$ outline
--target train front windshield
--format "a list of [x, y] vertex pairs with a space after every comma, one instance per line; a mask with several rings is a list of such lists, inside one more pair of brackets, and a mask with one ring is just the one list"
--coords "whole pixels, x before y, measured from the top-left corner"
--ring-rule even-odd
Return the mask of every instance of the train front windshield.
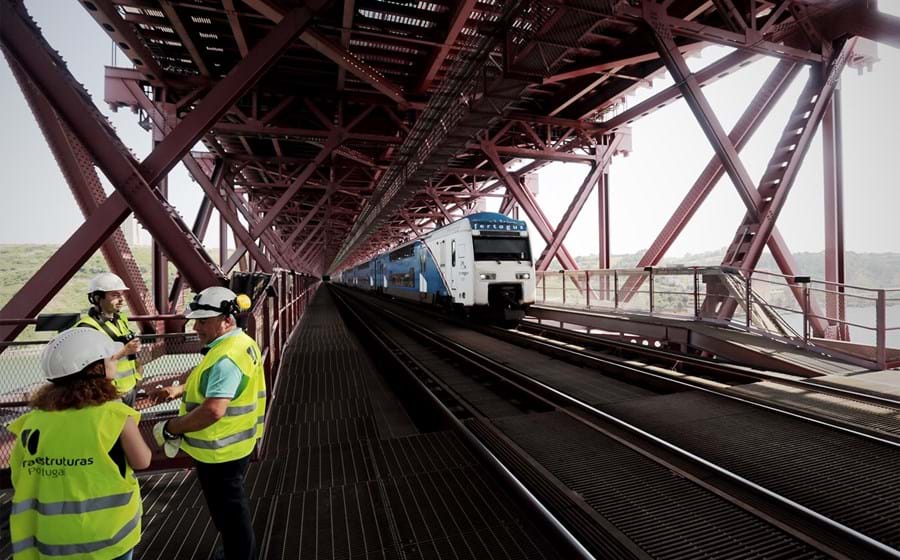
[[531, 257], [529, 240], [526, 238], [505, 238], [473, 237], [474, 245], [474, 257], [476, 261], [530, 261]]

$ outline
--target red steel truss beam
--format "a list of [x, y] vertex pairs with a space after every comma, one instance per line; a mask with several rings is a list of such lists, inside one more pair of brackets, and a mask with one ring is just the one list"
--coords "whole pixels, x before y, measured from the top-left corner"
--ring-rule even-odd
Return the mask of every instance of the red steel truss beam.
[[826, 315], [831, 319], [829, 323], [837, 326], [837, 338], [844, 340], [850, 339], [848, 329], [833, 319], [845, 320], [845, 298], [838, 292], [844, 290], [841, 286], [845, 283], [844, 218], [843, 195], [843, 172], [841, 134], [840, 89], [837, 89], [822, 121], [823, 133], [823, 154], [825, 189], [824, 219], [825, 223], [825, 262], [826, 298]]
[[[217, 185], [209, 178], [199, 162], [195, 159], [190, 152], [181, 159], [183, 164], [204, 192], [207, 199], [211, 200], [216, 209], [232, 229], [236, 237], [244, 243], [252, 243], [253, 239], [237, 218], [231, 213], [226, 201], [220, 196]], [[177, 125], [171, 119], [167, 119], [134, 81], [122, 81], [124, 89], [116, 89], [117, 92], [130, 94], [129, 105], [140, 106], [150, 118], [154, 127], [163, 135], [168, 136]], [[263, 253], [254, 247], [250, 251], [252, 257], [259, 263], [260, 269], [267, 273], [272, 273], [273, 265]], [[126, 102], [122, 98], [116, 102]]]
[[[309, 25], [314, 14], [326, 4], [329, 0], [309, 0], [306, 6], [295, 9], [289, 13], [219, 82], [213, 87], [197, 108], [190, 112], [142, 164], [150, 179], [166, 174], [209, 130], [234, 104], [243, 94], [247, 92], [275, 61], [292, 46], [295, 40]], [[155, 184], [157, 180], [151, 180], [149, 184]]]
[[[696, 77], [690, 71], [683, 57], [675, 44], [667, 27], [657, 28], [653, 29], [660, 53], [666, 66], [683, 95], [733, 183], [738, 189], [738, 193], [748, 208], [756, 208], [751, 193], [754, 189], [754, 183], [740, 158], [734, 145], [726, 133], [705, 96]], [[648, 18], [659, 18], [657, 25], [664, 20], [664, 13], [645, 4], [645, 10], [648, 14]]]
[[[724, 167], [718, 155], [714, 155], [711, 159], [653, 243], [638, 263], [636, 267], [656, 266], [692, 218], [724, 173]], [[782, 61], [777, 65], [728, 135], [736, 150], [740, 151], [746, 144], [766, 118], [795, 78], [800, 69], [798, 64], [788, 61]]]
[[[34, 317], [87, 261], [109, 236], [129, 216], [130, 210], [121, 193], [117, 191], [101, 204], [51, 257], [0, 310], [0, 319], [17, 319]], [[0, 326], [0, 341], [12, 341], [24, 329], [26, 325]]]
[[[524, 210], [540, 234], [548, 244], [552, 243], [555, 232], [532, 194], [507, 170], [494, 145], [488, 142], [482, 142], [481, 148], [500, 175], [500, 180], [507, 189], [515, 198], [520, 207]], [[557, 252], [559, 260], [566, 269], [575, 270], [579, 268], [575, 260], [563, 245], [560, 245]]]
[[[34, 116], [85, 218], [91, 215], [107, 198], [90, 157], [82, 144], [58, 117], [48, 102], [27, 78], [17, 63], [10, 58], [10, 68], [31, 109]], [[117, 228], [100, 248], [111, 271], [123, 278], [130, 290], [124, 294], [133, 315], [152, 316], [153, 302], [124, 234]], [[156, 330], [151, 322], [142, 322], [142, 330], [148, 333]]]
[[[342, 68], [351, 73], [402, 107], [408, 106], [401, 88], [386, 78], [377, 70], [361, 59], [314, 30], [308, 30], [301, 34], [299, 38]], [[279, 8], [265, 0], [244, 0], [245, 3], [272, 21], [279, 22], [283, 16]]]
[[755, 212], [748, 212], [738, 230], [723, 264], [738, 267], [748, 273], [754, 269], [770, 237], [808, 149], [830, 102], [841, 73], [852, 50], [853, 41], [849, 41], [833, 58], [827, 68], [812, 68], [808, 83], [801, 94], [759, 184], [760, 203]]
[[[620, 59], [593, 64], [591, 64], [544, 78], [543, 83], [545, 84], [559, 82], [580, 77], [587, 75], [609, 72], [623, 67], [659, 59], [659, 52], [650, 52], [635, 55]], [[701, 42], [680, 47], [684, 53], [692, 52], [698, 50], [705, 45]]]
[[[62, 119], [69, 126], [116, 188], [126, 199], [141, 221], [162, 245], [192, 286], [199, 288], [219, 283], [221, 278], [219, 271], [196, 241], [189, 238], [187, 229], [174, 212], [151, 186], [159, 182], [165, 173], [148, 173], [133, 157], [66, 68], [63, 62], [53, 53], [30, 21], [26, 22], [27, 15], [19, 12], [13, 0], [0, 0], [0, 10], [5, 14], [0, 20], [0, 41], [7, 56], [16, 60]], [[144, 161], [165, 164], [160, 154], [165, 142]]]
[[665, 35], [670, 39], [674, 35], [720, 44], [769, 56], [806, 63], [822, 61], [822, 56], [816, 53], [769, 40], [757, 33], [740, 33], [712, 27], [698, 22], [679, 19], [668, 15], [662, 5], [643, 1], [641, 8], [621, 7], [622, 13], [635, 18], [644, 20], [654, 29], [654, 33], [658, 35], [662, 29], [666, 29]]
[[302, 171], [272, 207], [268, 209], [264, 218], [251, 232], [254, 238], [259, 237], [272, 223], [282, 210], [312, 175], [315, 171], [340, 145], [344, 140], [344, 129], [332, 129], [325, 143], [312, 161]]
[[477, 3], [477, 0], [462, 0], [456, 4], [450, 22], [447, 34], [443, 43], [432, 55], [428, 63], [426, 71], [420, 83], [415, 89], [416, 93], [422, 94], [428, 91], [436, 75], [450, 51], [451, 47], [455, 44], [458, 36], [462, 30]]
[[[681, 90], [678, 85], [672, 85], [660, 91], [652, 96], [604, 122], [599, 124], [604, 130], [612, 131], [621, 126], [633, 124], [633, 122], [650, 114], [676, 100], [682, 95]], [[745, 51], [737, 50], [721, 58], [698, 71], [694, 76], [700, 86], [705, 86], [719, 79], [724, 75], [739, 67], [745, 66], [762, 56]], [[597, 110], [596, 107], [583, 116], [583, 118]]]
[[603, 174], [607, 172], [612, 157], [622, 140], [622, 135], [615, 135], [609, 144], [604, 146], [597, 146], [596, 150], [602, 150], [602, 154], [597, 154], [597, 158], [556, 228], [552, 241], [548, 243], [538, 260], [537, 270], [545, 271], [554, 257], [581, 211], [584, 205]]

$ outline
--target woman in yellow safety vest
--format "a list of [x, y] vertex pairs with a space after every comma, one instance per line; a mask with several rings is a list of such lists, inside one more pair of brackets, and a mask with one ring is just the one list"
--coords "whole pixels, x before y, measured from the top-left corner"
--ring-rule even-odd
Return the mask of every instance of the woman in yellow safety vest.
[[41, 368], [49, 383], [34, 394], [30, 404], [33, 409], [12, 422], [7, 429], [16, 436], [10, 462], [14, 493], [10, 518], [11, 547], [15, 560], [25, 560], [64, 557], [68, 560], [129, 560], [140, 538], [142, 509], [138, 483], [131, 469], [144, 469], [150, 464], [151, 452], [138, 431], [139, 413], [119, 400], [119, 393], [112, 382], [117, 370], [115, 356], [123, 346], [97, 330], [79, 327], [64, 331], [50, 341], [41, 356]]

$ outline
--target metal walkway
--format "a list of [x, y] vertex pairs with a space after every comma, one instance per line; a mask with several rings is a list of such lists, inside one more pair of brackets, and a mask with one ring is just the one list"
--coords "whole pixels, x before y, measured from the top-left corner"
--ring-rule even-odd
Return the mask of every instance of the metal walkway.
[[[264, 459], [250, 466], [247, 487], [261, 558], [361, 559], [365, 558], [518, 559], [557, 558], [550, 545], [453, 432], [421, 433], [380, 377], [372, 362], [344, 325], [327, 290], [320, 289], [288, 345], [267, 428]], [[192, 470], [179, 470], [140, 477], [144, 506], [143, 536], [135, 558], [196, 559], [210, 558], [218, 541]], [[2, 497], [3, 543], [8, 543], [9, 494]], [[9, 557], [9, 547], [0, 547], [0, 558]]]

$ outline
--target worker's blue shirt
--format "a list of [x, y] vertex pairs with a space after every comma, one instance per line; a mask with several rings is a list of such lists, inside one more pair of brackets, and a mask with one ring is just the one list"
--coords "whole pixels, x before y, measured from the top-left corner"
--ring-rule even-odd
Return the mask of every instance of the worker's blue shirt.
[[[207, 398], [235, 398], [242, 379], [242, 373], [238, 366], [227, 356], [221, 359], [206, 372], [201, 380], [200, 392]], [[212, 341], [204, 348], [209, 349], [228, 337], [237, 335], [242, 332], [240, 328], [236, 328]]]

